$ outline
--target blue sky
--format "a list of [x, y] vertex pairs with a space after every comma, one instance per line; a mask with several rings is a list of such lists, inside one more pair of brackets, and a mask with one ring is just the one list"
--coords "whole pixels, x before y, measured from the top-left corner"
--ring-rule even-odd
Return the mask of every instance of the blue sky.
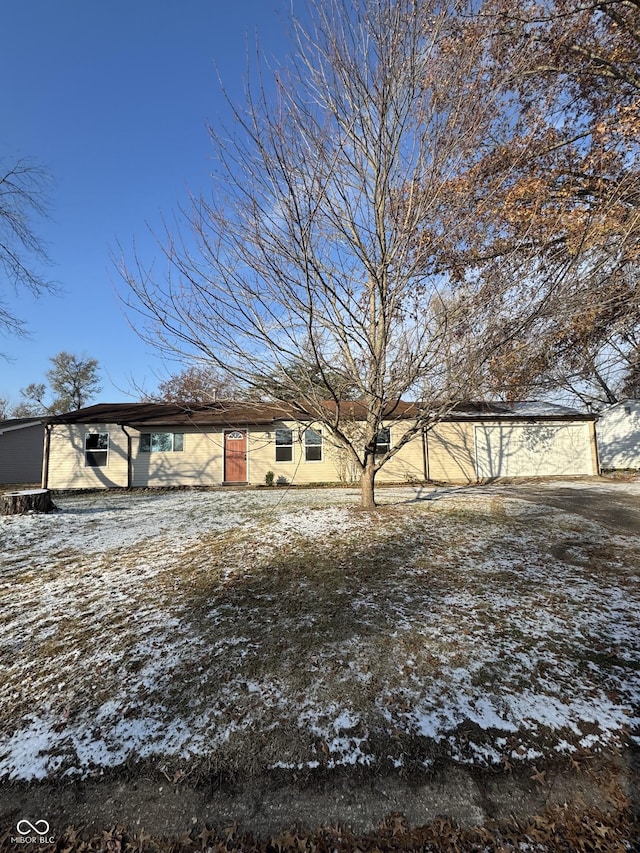
[[[90, 0], [1, 0], [0, 25], [4, 35], [0, 61], [0, 160], [5, 165], [23, 157], [45, 167], [54, 181], [49, 195], [51, 219], [34, 221], [34, 229], [45, 242], [53, 264], [45, 273], [60, 284], [61, 294], [33, 299], [28, 293], [10, 294], [9, 307], [29, 324], [30, 338], [0, 337], [0, 396], [19, 403], [19, 389], [34, 381], [43, 381], [51, 356], [62, 350], [99, 359], [104, 388], [95, 402], [131, 399], [136, 385], [152, 390], [174, 365], [168, 365], [131, 330], [116, 292], [121, 285], [110, 258], [119, 243], [128, 250], [134, 241], [146, 260], [155, 252], [146, 224], [158, 227], [162, 213], [169, 216], [190, 190], [196, 192], [208, 187], [210, 148], [205, 124], [224, 123], [229, 116], [218, 85], [218, 73], [233, 101], [241, 100], [247, 65], [247, 45], [253, 53], [257, 33], [264, 54], [285, 61], [289, 46], [287, 35], [290, 0]], [[0, 280], [0, 290], [6, 294], [7, 283]]]

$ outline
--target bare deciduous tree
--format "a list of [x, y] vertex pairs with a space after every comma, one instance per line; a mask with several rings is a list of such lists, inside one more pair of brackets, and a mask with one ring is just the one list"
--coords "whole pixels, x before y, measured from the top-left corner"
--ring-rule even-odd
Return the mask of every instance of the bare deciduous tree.
[[[32, 217], [46, 217], [48, 212], [45, 200], [50, 177], [39, 167], [22, 159], [14, 164], [0, 170], [0, 259], [1, 289], [6, 290], [7, 284], [15, 290], [26, 289], [37, 297], [46, 291], [53, 292], [57, 288], [37, 271], [38, 265], [49, 263], [46, 249], [33, 227]], [[25, 324], [0, 299], [0, 332], [25, 333]]]
[[[488, 78], [487, 64], [491, 62], [485, 27], [471, 15], [472, 3], [404, 0], [315, 0], [308, 28], [296, 23], [296, 57], [266, 85], [247, 89], [246, 105], [234, 109], [234, 132], [210, 128], [216, 161], [212, 199], [194, 198], [183, 232], [168, 232], [160, 242], [166, 257], [168, 274], [159, 278], [138, 258], [120, 268], [129, 288], [129, 304], [147, 319], [136, 323], [149, 341], [170, 351], [204, 356], [244, 386], [257, 388], [276, 375], [284, 400], [294, 398], [322, 424], [361, 473], [362, 506], [373, 507], [375, 473], [416, 434], [434, 424], [457, 400], [470, 398], [500, 340], [485, 335], [496, 312], [508, 311], [514, 327], [503, 332], [507, 338], [527, 324], [542, 299], [505, 278], [500, 292], [472, 271], [453, 279], [443, 257], [451, 226], [468, 237], [475, 227], [475, 212], [455, 181], [511, 134], [513, 102], [509, 87]], [[421, 401], [388, 452], [376, 455], [376, 437], [384, 423], [395, 419], [401, 397]], [[365, 420], [356, 425], [350, 417], [344, 391], [361, 402]], [[507, 177], [497, 171], [485, 178], [485, 192], [501, 186]], [[470, 325], [480, 333], [465, 337]]]

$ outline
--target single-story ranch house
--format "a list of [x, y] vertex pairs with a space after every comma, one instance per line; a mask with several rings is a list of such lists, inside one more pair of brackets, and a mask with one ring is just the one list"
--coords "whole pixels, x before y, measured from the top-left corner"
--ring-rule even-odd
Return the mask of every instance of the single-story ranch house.
[[[344, 449], [337, 445], [325, 428], [295, 404], [217, 402], [205, 405], [135, 404], [101, 404], [47, 419], [44, 445], [43, 486], [56, 490], [81, 488], [197, 486], [232, 484], [264, 484], [266, 472], [273, 471], [275, 483], [300, 484], [357, 481], [358, 472]], [[499, 477], [597, 475], [598, 467], [594, 424], [595, 416], [544, 403], [475, 403], [456, 406], [443, 420], [413, 437], [378, 473], [378, 482], [434, 481], [466, 483]], [[416, 413], [415, 404], [400, 402], [378, 437], [378, 450], [383, 453], [398, 440]], [[343, 403], [355, 427], [363, 418], [363, 408], [357, 403]]]

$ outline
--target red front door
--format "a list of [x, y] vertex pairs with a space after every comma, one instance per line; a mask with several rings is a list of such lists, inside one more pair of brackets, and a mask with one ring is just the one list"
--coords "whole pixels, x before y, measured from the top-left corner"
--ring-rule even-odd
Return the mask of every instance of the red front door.
[[246, 430], [227, 430], [224, 434], [224, 478], [225, 482], [247, 482], [247, 466], [246, 457], [247, 451]]

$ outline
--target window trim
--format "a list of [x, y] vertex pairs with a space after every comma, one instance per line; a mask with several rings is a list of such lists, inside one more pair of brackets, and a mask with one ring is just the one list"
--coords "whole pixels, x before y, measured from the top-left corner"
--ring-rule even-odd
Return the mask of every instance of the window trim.
[[[275, 428], [274, 439], [274, 461], [278, 464], [289, 464], [293, 463], [295, 458], [293, 429], [284, 427]], [[285, 460], [285, 459], [277, 459], [278, 450], [282, 448], [290, 448], [290, 458]], [[287, 443], [278, 444], [277, 435], [280, 432], [285, 432], [289, 433], [290, 441]]]
[[[84, 437], [84, 467], [93, 469], [100, 468], [109, 467], [110, 447], [110, 435], [109, 431], [101, 432], [95, 431], [97, 432], [85, 432]], [[106, 436], [107, 442], [107, 448], [87, 448], [87, 440], [92, 436]], [[105, 453], [105, 463], [102, 465], [92, 465], [88, 463], [87, 456], [88, 453]]]
[[[321, 428], [307, 427], [304, 432], [304, 454], [305, 462], [313, 464], [316, 464], [324, 461], [324, 439]], [[320, 447], [320, 459], [309, 459], [307, 454], [309, 448], [315, 448]], [[312, 434], [317, 434], [320, 438], [320, 443], [308, 443], [308, 437]]]

